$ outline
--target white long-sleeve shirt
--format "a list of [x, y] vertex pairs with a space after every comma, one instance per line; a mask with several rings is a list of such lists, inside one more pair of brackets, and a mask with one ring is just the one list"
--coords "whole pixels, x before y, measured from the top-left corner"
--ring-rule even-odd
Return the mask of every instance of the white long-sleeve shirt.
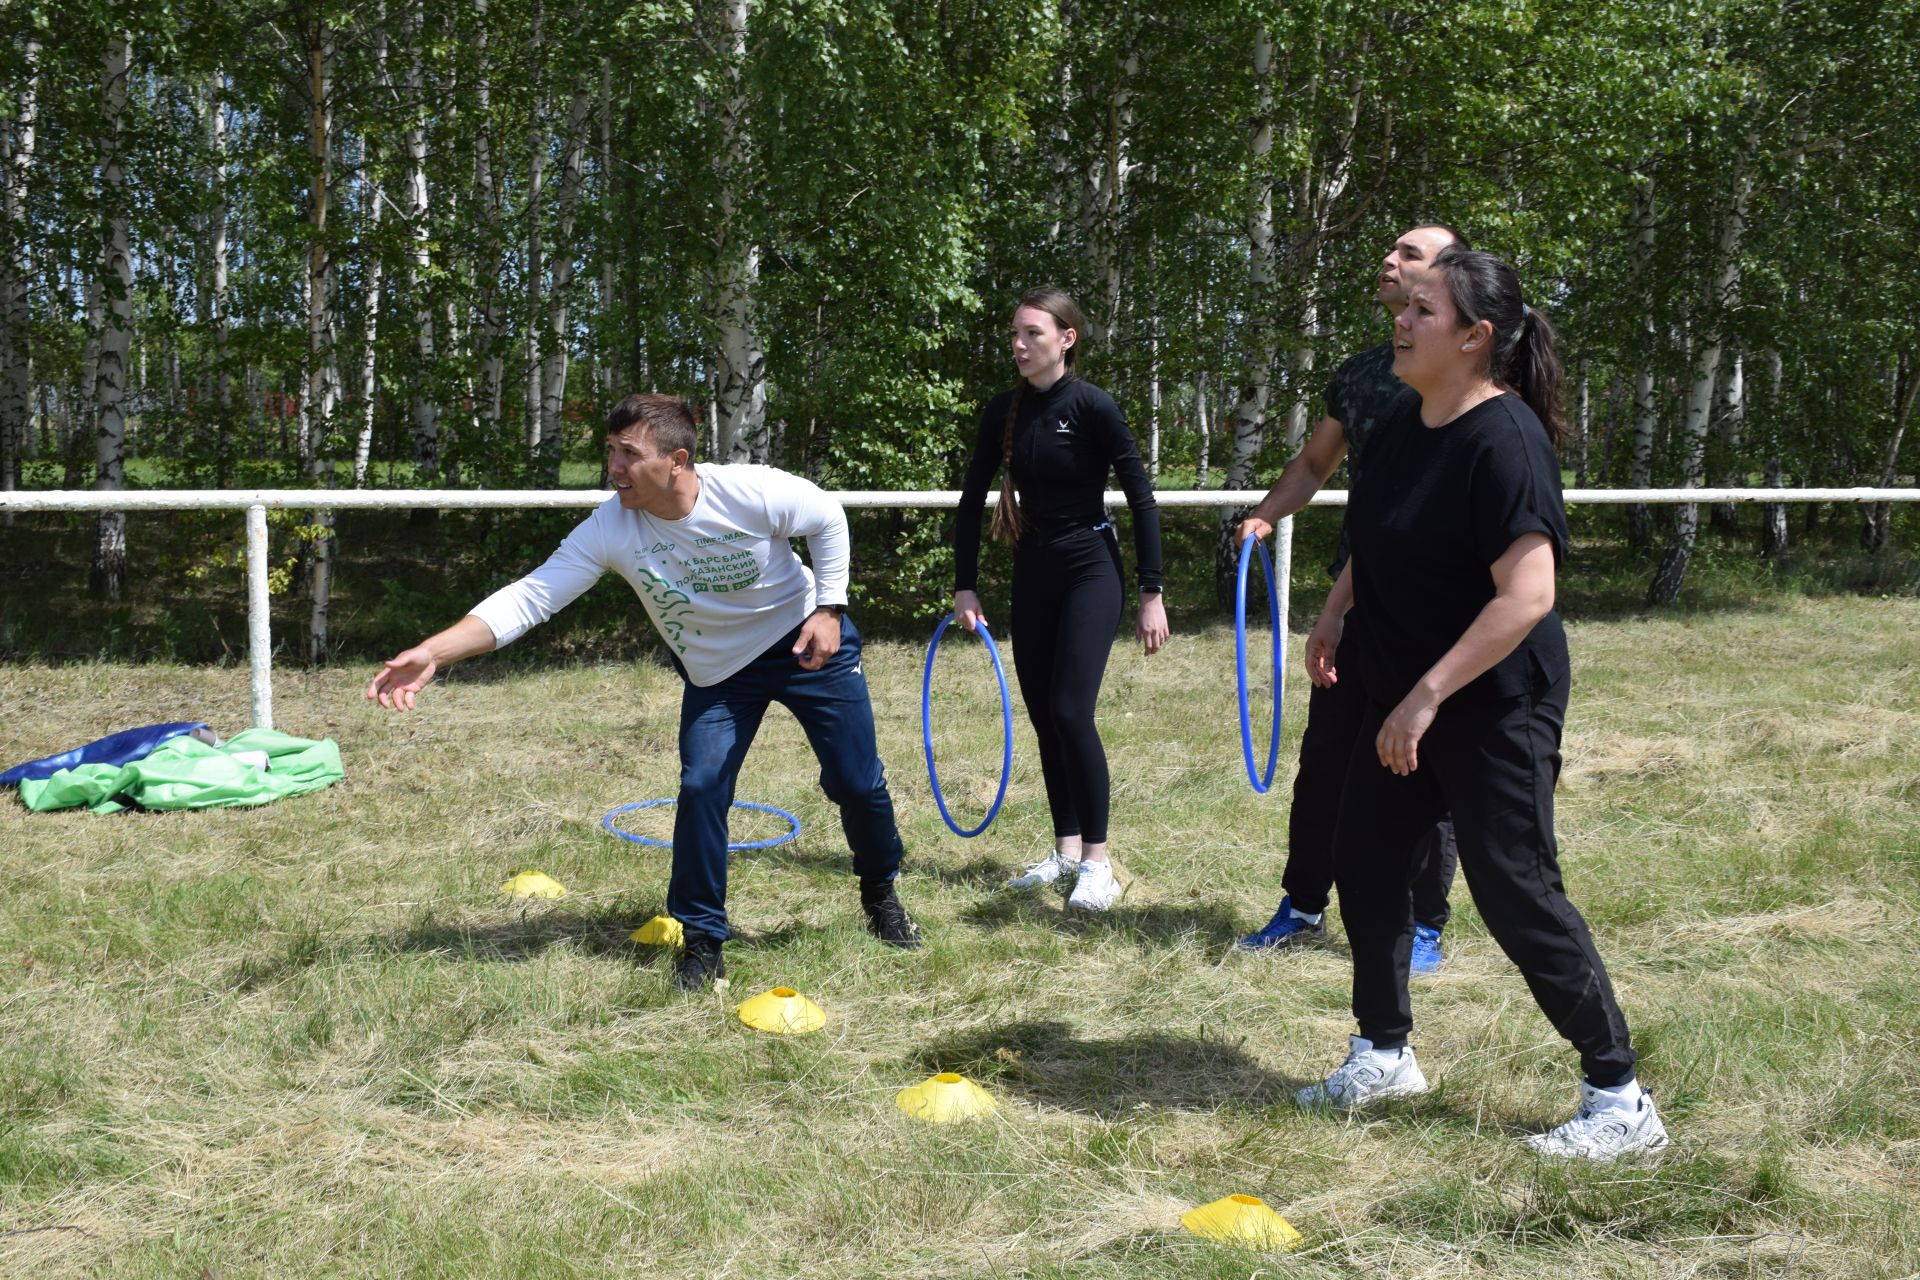
[[[694, 684], [709, 687], [736, 673], [802, 622], [817, 606], [846, 604], [851, 541], [841, 506], [812, 482], [769, 466], [699, 464], [694, 467], [701, 486], [692, 512], [676, 521], [622, 508], [617, 497], [596, 508], [539, 568], [491, 595], [471, 611], [489, 626], [501, 648], [564, 608], [610, 570], [629, 582]], [[803, 564], [789, 540], [805, 537], [813, 569]]]

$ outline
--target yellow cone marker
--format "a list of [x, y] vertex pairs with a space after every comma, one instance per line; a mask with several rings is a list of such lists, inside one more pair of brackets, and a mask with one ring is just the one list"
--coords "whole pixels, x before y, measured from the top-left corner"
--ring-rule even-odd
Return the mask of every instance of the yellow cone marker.
[[817, 1031], [825, 1025], [825, 1014], [817, 1004], [790, 988], [777, 987], [741, 1003], [737, 1012], [742, 1022], [753, 1029], [776, 1034], [799, 1034]]
[[958, 1073], [944, 1072], [931, 1077], [917, 1085], [901, 1090], [895, 1097], [896, 1105], [910, 1116], [936, 1124], [951, 1123], [990, 1115], [996, 1108], [996, 1102], [986, 1090]]
[[1303, 1242], [1303, 1237], [1288, 1221], [1256, 1197], [1236, 1194], [1191, 1210], [1181, 1216], [1182, 1226], [1197, 1235], [1220, 1241], [1263, 1250], [1291, 1250]]
[[535, 871], [526, 871], [515, 876], [500, 886], [500, 893], [515, 898], [531, 898], [552, 899], [566, 896], [568, 891], [562, 884], [541, 872]]
[[629, 934], [630, 941], [642, 945], [684, 947], [684, 928], [679, 920], [670, 916], [658, 915]]

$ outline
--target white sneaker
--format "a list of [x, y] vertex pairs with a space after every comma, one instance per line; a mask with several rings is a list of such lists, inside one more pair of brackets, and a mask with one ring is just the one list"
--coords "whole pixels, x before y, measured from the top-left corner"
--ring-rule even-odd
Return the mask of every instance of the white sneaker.
[[1524, 1138], [1526, 1144], [1540, 1154], [1605, 1162], [1655, 1154], [1667, 1148], [1670, 1140], [1654, 1106], [1652, 1094], [1634, 1083], [1617, 1090], [1601, 1090], [1582, 1080], [1581, 1085], [1581, 1107], [1574, 1118], [1548, 1132]]
[[1416, 1061], [1410, 1045], [1391, 1050], [1376, 1050], [1367, 1038], [1350, 1034], [1350, 1052], [1346, 1060], [1321, 1083], [1300, 1089], [1296, 1094], [1298, 1105], [1307, 1110], [1351, 1110], [1379, 1100], [1425, 1094], [1429, 1086]]
[[1076, 881], [1066, 905], [1071, 910], [1098, 912], [1108, 910], [1119, 896], [1120, 888], [1113, 874], [1110, 862], [1083, 860], [1079, 865]]
[[1056, 883], [1064, 878], [1071, 880], [1080, 864], [1078, 860], [1068, 858], [1056, 850], [1049, 853], [1046, 858], [1030, 866], [1022, 873], [1006, 881], [1006, 888], [1017, 889], [1034, 888]]

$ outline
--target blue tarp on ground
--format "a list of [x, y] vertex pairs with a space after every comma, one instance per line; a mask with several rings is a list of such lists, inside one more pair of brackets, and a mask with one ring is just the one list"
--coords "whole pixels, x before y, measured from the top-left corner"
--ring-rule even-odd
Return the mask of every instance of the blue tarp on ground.
[[123, 765], [144, 758], [164, 742], [208, 726], [202, 722], [172, 722], [124, 730], [62, 753], [15, 766], [0, 775], [0, 785], [17, 786], [24, 781], [46, 779], [61, 771], [87, 764]]

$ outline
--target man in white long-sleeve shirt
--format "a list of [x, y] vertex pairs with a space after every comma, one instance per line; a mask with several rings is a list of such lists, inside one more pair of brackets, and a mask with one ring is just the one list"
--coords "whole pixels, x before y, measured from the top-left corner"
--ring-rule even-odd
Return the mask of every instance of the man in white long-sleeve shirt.
[[[768, 466], [693, 464], [697, 435], [690, 407], [676, 396], [631, 395], [613, 408], [607, 420], [607, 471], [617, 493], [572, 531], [543, 566], [485, 599], [457, 624], [390, 659], [368, 687], [367, 698], [406, 711], [437, 670], [457, 660], [502, 647], [569, 604], [609, 570], [624, 577], [642, 601], [685, 680], [679, 731], [681, 770], [667, 908], [687, 937], [674, 977], [682, 989], [695, 990], [724, 975], [727, 818], [743, 758], [771, 701], [781, 702], [798, 718], [821, 764], [821, 788], [839, 806], [870, 932], [896, 947], [918, 947], [920, 934], [892, 887], [904, 852], [876, 743], [870, 699], [860, 664], [860, 636], [845, 615], [850, 538], [843, 510], [815, 484]], [[806, 538], [813, 569], [802, 563], [789, 540]]]

